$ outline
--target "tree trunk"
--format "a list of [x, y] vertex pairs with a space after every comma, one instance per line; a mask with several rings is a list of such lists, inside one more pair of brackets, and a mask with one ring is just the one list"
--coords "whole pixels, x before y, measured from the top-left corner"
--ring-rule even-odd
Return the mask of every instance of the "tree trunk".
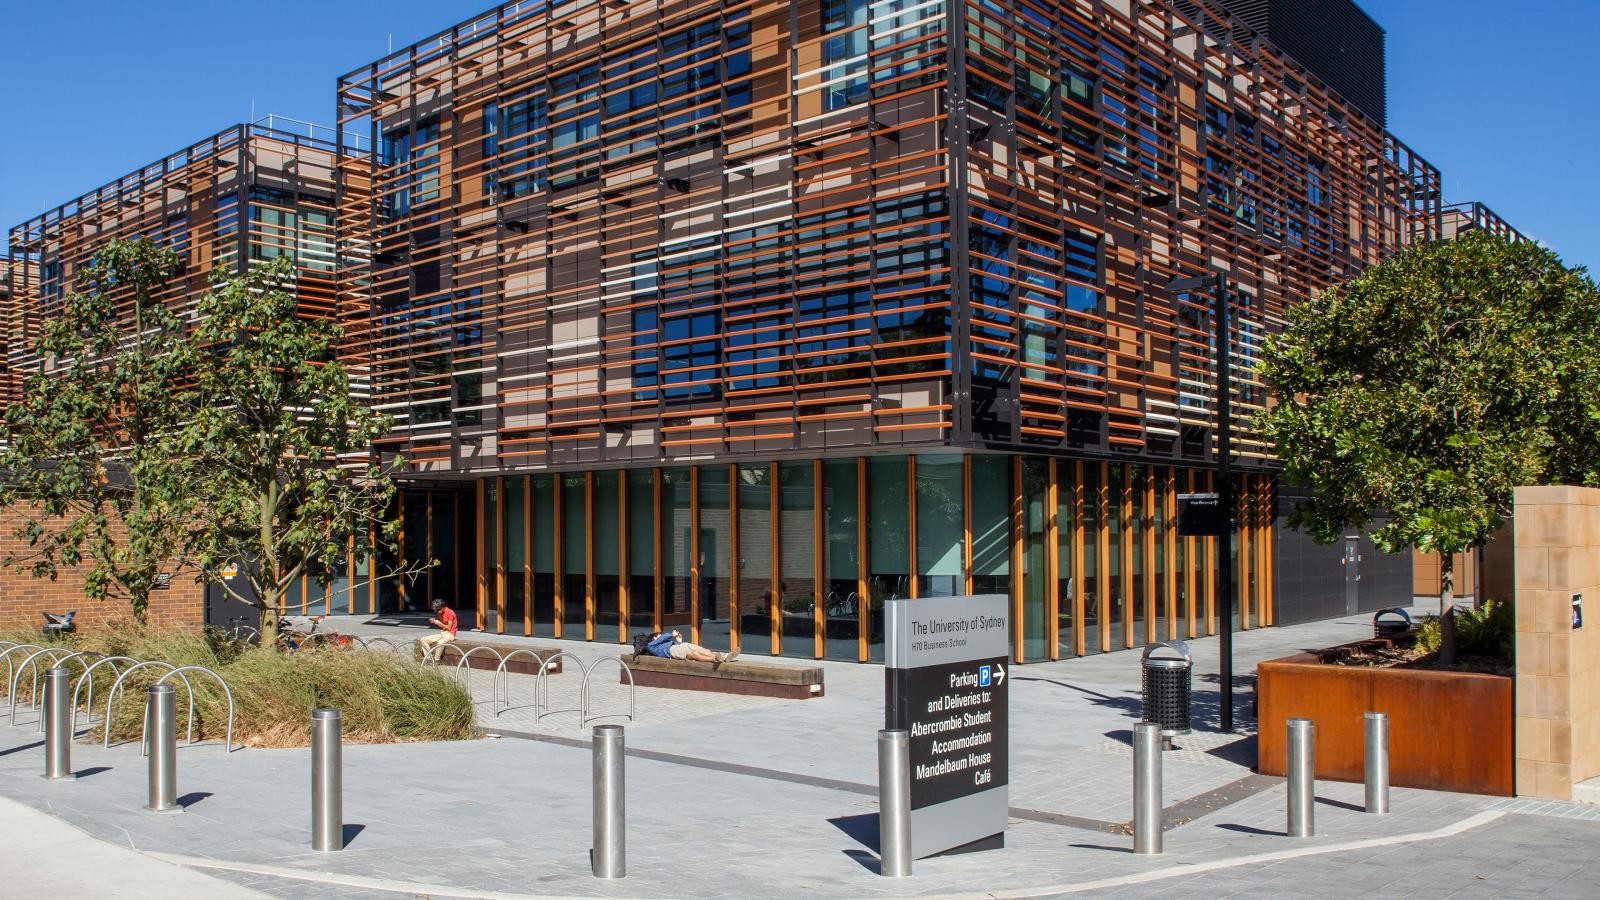
[[1441, 638], [1439, 654], [1439, 661], [1442, 666], [1454, 666], [1456, 657], [1456, 636], [1453, 595], [1454, 591], [1453, 554], [1440, 552], [1440, 628]]
[[260, 646], [266, 648], [276, 648], [278, 639], [280, 616], [279, 607], [264, 601], [261, 610], [259, 633]]

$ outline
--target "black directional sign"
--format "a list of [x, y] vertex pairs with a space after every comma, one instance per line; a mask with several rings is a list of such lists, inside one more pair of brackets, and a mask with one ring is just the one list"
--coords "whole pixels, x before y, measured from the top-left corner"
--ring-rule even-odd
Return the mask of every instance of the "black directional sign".
[[913, 856], [923, 857], [992, 839], [995, 847], [1002, 841], [1008, 813], [1008, 601], [1003, 595], [890, 601], [888, 605], [886, 727], [909, 731]]

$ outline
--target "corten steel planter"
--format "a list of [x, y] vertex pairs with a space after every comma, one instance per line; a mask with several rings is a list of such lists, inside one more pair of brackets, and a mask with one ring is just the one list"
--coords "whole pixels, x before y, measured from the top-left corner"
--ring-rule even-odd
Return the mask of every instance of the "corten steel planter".
[[1364, 774], [1363, 715], [1367, 712], [1385, 712], [1389, 718], [1390, 782], [1396, 786], [1508, 796], [1514, 794], [1513, 710], [1514, 680], [1507, 676], [1414, 669], [1335, 665], [1329, 662], [1360, 648], [1390, 644], [1388, 640], [1375, 640], [1263, 662], [1258, 665], [1258, 772], [1277, 776], [1285, 774], [1286, 720], [1301, 717], [1316, 721], [1316, 777], [1360, 783]]

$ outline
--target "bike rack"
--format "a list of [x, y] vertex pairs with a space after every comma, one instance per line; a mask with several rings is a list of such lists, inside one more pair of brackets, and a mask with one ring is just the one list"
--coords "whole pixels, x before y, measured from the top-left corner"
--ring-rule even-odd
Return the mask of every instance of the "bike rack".
[[[466, 669], [465, 681], [464, 685], [470, 698], [471, 694], [471, 667], [466, 663], [481, 650], [492, 656], [503, 666], [504, 657], [492, 647], [482, 645], [471, 648], [461, 655], [455, 665], [456, 679], [461, 680], [462, 668]], [[498, 682], [498, 675], [495, 680]]]
[[502, 658], [495, 677], [495, 696], [494, 713], [496, 717], [500, 716], [502, 699], [506, 710], [510, 708], [509, 689], [509, 671], [506, 666], [511, 660], [519, 656], [524, 656], [537, 660], [539, 671], [535, 673], [535, 711], [537, 715], [539, 701], [538, 686], [538, 677], [546, 670], [549, 660], [530, 648], [513, 649]]
[[[139, 669], [151, 666], [167, 666], [169, 673], [177, 671], [179, 667], [164, 661], [146, 661], [137, 663], [119, 674], [108, 695], [104, 720], [105, 726], [103, 748], [109, 748], [109, 725], [112, 705], [117, 692], [125, 679]], [[193, 695], [192, 686], [186, 675], [178, 673], [188, 689], [190, 701], [188, 723], [188, 743], [193, 744]]]
[[631, 670], [621, 656], [601, 656], [585, 667], [581, 691], [581, 720], [580, 727], [595, 719], [617, 716], [622, 713], [595, 715], [589, 715], [589, 687], [591, 673], [602, 663], [610, 661], [618, 663], [621, 673], [627, 676], [629, 687], [630, 710], [626, 715], [629, 722], [634, 720], [636, 709], [636, 688]]
[[15, 714], [18, 704], [17, 692], [24, 670], [31, 666], [34, 674], [30, 696], [30, 709], [41, 708], [42, 701], [38, 693], [38, 665], [35, 660], [42, 655], [48, 657], [52, 654], [72, 655], [70, 648], [60, 647], [38, 648], [16, 667], [14, 675], [8, 680], [8, 695], [11, 700], [8, 722], [9, 725], [15, 725]]
[[89, 689], [85, 705], [85, 710], [91, 726], [93, 721], [93, 693], [94, 687], [93, 670], [103, 665], [109, 665], [113, 671], [120, 675], [122, 670], [118, 668], [117, 662], [125, 662], [137, 664], [139, 660], [126, 656], [113, 656], [102, 658], [86, 668], [75, 684], [72, 699], [72, 714], [71, 727], [72, 733], [76, 734], [76, 718], [78, 693], [87, 678]]
[[[228, 721], [225, 742], [225, 754], [231, 753], [231, 740], [235, 719], [235, 707], [231, 690], [225, 680], [215, 671], [206, 667], [195, 665], [187, 665], [175, 668], [161, 676], [156, 683], [161, 685], [174, 675], [184, 680], [190, 691], [190, 701], [189, 744], [193, 745], [193, 709], [194, 701], [192, 688], [183, 672], [189, 671], [200, 672], [210, 675], [223, 689], [228, 702]], [[141, 733], [141, 755], [146, 755], [148, 743], [146, 731], [148, 724], [148, 717]]]
[[[29, 650], [37, 651], [47, 649], [37, 644], [14, 644], [6, 650], [0, 652], [0, 657], [6, 660], [8, 669], [5, 683], [9, 686], [16, 672], [15, 662], [10, 656], [14, 653], [25, 652]], [[8, 693], [6, 698], [8, 706], [15, 706], [16, 697], [12, 694]]]
[[571, 660], [581, 669], [587, 671], [587, 667], [579, 657], [565, 650], [559, 650], [546, 659], [538, 674], [535, 689], [535, 722], [540, 722], [545, 715], [556, 713], [577, 712], [582, 716], [585, 712], [580, 693], [580, 707], [571, 709], [553, 710], [549, 708], [548, 683], [550, 664], [563, 657]]
[[[228, 635], [229, 639], [239, 641], [240, 639], [249, 643], [252, 639], [259, 644], [260, 637], [260, 633], [259, 629], [253, 626], [240, 624], [235, 626], [229, 630]], [[250, 631], [252, 638], [244, 638], [239, 635], [243, 631]]]

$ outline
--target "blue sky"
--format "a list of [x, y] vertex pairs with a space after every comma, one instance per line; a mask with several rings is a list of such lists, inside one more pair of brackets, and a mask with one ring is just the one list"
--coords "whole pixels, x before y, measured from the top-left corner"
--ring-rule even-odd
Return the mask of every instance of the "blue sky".
[[[0, 63], [6, 89], [0, 93], [0, 229], [9, 227], [251, 115], [251, 109], [331, 123], [334, 78], [382, 56], [390, 42], [401, 47], [490, 7], [481, 0], [276, 0], [269, 4], [229, 0], [207, 3], [148, 0], [137, 2], [16, 3], [6, 12], [7, 51]], [[1390, 129], [1444, 172], [1447, 199], [1484, 201], [1521, 229], [1559, 251], [1570, 264], [1600, 265], [1600, 83], [1594, 68], [1600, 49], [1600, 0], [1359, 0], [1388, 32]]]

